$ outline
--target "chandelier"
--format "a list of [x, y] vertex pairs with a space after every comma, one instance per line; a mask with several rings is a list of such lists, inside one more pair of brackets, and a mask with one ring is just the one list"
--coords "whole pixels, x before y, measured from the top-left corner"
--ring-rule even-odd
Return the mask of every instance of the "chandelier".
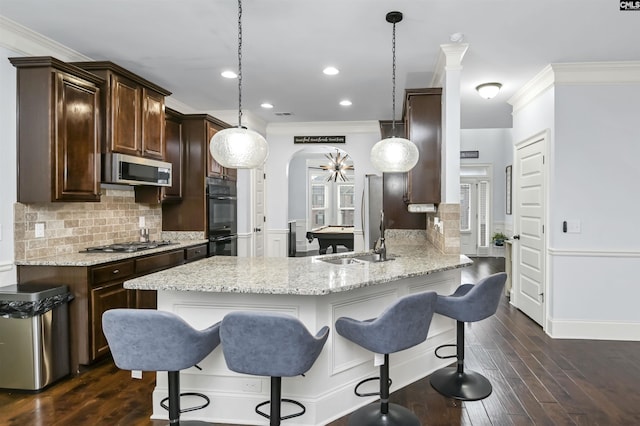
[[320, 168], [326, 171], [330, 172], [326, 182], [332, 181], [336, 182], [339, 177], [341, 181], [348, 181], [348, 178], [345, 173], [349, 170], [354, 170], [353, 165], [345, 164], [350, 155], [346, 154], [342, 155], [338, 149], [336, 149], [335, 157], [329, 153], [324, 155], [329, 159], [329, 163], [325, 165], [321, 165]]

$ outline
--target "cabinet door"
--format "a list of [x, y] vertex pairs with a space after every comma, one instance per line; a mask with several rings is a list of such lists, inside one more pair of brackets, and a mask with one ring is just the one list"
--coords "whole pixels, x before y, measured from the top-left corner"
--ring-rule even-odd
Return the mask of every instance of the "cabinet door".
[[165, 160], [165, 124], [164, 97], [157, 93], [143, 88], [142, 129], [141, 128], [142, 143], [142, 153], [143, 157], [153, 158], [161, 160]]
[[126, 308], [132, 306], [130, 294], [128, 290], [123, 288], [122, 282], [113, 283], [91, 289], [91, 316], [92, 320], [91, 329], [91, 361], [95, 360], [99, 357], [109, 353], [108, 343], [103, 333], [102, 326], [102, 317], [103, 313], [110, 309], [119, 308]]
[[212, 177], [223, 177], [223, 167], [212, 157], [209, 147], [210, 139], [221, 129], [211, 123], [207, 123], [207, 139], [205, 144], [207, 156], [207, 176]]
[[409, 95], [407, 103], [406, 129], [408, 138], [415, 143], [419, 151], [419, 162], [412, 170], [408, 172], [407, 199], [409, 203], [439, 203], [441, 198], [441, 149], [440, 145], [441, 131], [441, 93], [423, 93]]
[[132, 155], [140, 155], [141, 151], [140, 119], [141, 103], [141, 89], [139, 85], [134, 82], [122, 77], [116, 75], [112, 75], [112, 94], [111, 104], [112, 108], [110, 125], [111, 131], [112, 151]]
[[[84, 83], [80, 80], [63, 73], [58, 73], [55, 78], [55, 127], [53, 146], [55, 154], [51, 165], [53, 177], [53, 187], [52, 201], [100, 201], [99, 189], [100, 179], [99, 114], [100, 90], [95, 86]], [[38, 174], [43, 171], [34, 171]]]
[[163, 187], [163, 202], [179, 202], [182, 198], [182, 174], [183, 152], [182, 125], [181, 121], [177, 117], [167, 114], [165, 123], [166, 156], [165, 160], [172, 164], [172, 187]]

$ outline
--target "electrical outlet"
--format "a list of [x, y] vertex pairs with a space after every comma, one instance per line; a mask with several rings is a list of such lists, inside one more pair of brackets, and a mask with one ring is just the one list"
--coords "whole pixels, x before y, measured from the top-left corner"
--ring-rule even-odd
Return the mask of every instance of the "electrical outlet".
[[134, 379], [142, 379], [142, 371], [138, 370], [132, 370], [131, 373], [131, 377]]
[[262, 381], [258, 379], [245, 379], [242, 383], [241, 387], [243, 392], [251, 392], [258, 393], [262, 391]]
[[144, 216], [140, 216], [139, 219], [139, 228], [144, 228], [146, 226], [145, 223], [145, 218]]
[[44, 238], [45, 234], [45, 224], [43, 223], [36, 223], [35, 226], [35, 238]]

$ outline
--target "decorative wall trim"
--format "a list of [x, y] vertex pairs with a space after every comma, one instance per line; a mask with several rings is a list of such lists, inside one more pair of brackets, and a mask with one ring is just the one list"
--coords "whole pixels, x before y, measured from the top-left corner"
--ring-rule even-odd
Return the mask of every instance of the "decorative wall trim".
[[625, 258], [640, 258], [640, 251], [627, 251], [619, 250], [621, 251], [607, 250], [606, 251], [600, 250], [574, 250], [550, 248], [548, 250], [548, 254], [552, 256], [583, 257], [602, 257]]
[[560, 63], [548, 65], [521, 88], [507, 102], [513, 106], [513, 112], [518, 111], [550, 88], [557, 84], [574, 84], [578, 85], [599, 84], [619, 84], [640, 83], [640, 61], [621, 61], [617, 62], [596, 62], [574, 63]]
[[288, 254], [287, 251], [288, 229], [267, 229], [266, 246], [265, 257], [287, 257]]
[[28, 56], [54, 56], [63, 61], [90, 61], [92, 59], [49, 38], [0, 15], [0, 46], [7, 48], [9, 50]]
[[462, 70], [462, 60], [469, 46], [467, 43], [453, 43], [451, 44], [444, 44], [440, 45], [440, 51], [435, 65], [433, 69], [435, 70], [429, 87], [442, 87], [445, 74], [445, 70]]
[[8, 261], [4, 262], [0, 262], [0, 272], [4, 272], [13, 270], [14, 266], [14, 264], [12, 261]]
[[545, 330], [550, 337], [555, 338], [578, 339], [612, 340], [633, 341], [640, 341], [640, 323], [601, 321], [603, 322], [590, 321], [568, 320], [558, 320], [548, 319]]

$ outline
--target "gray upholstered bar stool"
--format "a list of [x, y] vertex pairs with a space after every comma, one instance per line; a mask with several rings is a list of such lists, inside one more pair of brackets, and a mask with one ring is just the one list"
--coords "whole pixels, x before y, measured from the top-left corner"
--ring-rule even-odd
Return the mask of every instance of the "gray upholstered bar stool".
[[[396, 404], [389, 403], [389, 390], [390, 386], [389, 371], [389, 354], [410, 348], [419, 344], [426, 340], [434, 310], [437, 296], [436, 292], [424, 292], [402, 297], [392, 304], [377, 318], [363, 321], [342, 317], [337, 320], [335, 325], [337, 333], [359, 345], [375, 353], [384, 354], [384, 364], [380, 366], [380, 378], [372, 378], [361, 381], [355, 388], [356, 395], [361, 396], [380, 395], [380, 404], [372, 403], [360, 408], [350, 415], [348, 424], [352, 426], [367, 426], [374, 425], [397, 426], [412, 426], [421, 424], [416, 415], [406, 408]], [[380, 380], [380, 394], [359, 394], [358, 387], [369, 380]]]
[[[436, 356], [441, 359], [457, 357], [456, 367], [446, 367], [431, 373], [430, 380], [432, 387], [445, 396], [456, 399], [470, 401], [484, 399], [492, 393], [492, 385], [484, 376], [477, 372], [464, 369], [464, 328], [466, 322], [476, 322], [487, 318], [495, 314], [500, 300], [506, 279], [506, 272], [491, 275], [481, 280], [476, 284], [463, 284], [457, 288], [453, 294], [448, 296], [438, 296], [436, 307], [436, 313], [455, 319], [457, 327], [457, 335], [456, 344], [440, 345], [435, 351]], [[456, 355], [442, 356], [437, 353], [443, 347], [456, 347]]]
[[[281, 398], [281, 377], [290, 377], [302, 375], [310, 369], [321, 352], [329, 334], [329, 327], [323, 326], [314, 337], [300, 320], [290, 315], [279, 313], [247, 311], [230, 312], [223, 318], [220, 329], [220, 334], [225, 361], [229, 369], [239, 373], [271, 377], [270, 400], [259, 404], [255, 408], [256, 413], [270, 420], [270, 426], [280, 425], [281, 421], [303, 415], [307, 409], [298, 401]], [[297, 405], [301, 411], [285, 416], [281, 416], [281, 401]], [[259, 409], [268, 403], [271, 411], [267, 414]]]
[[[179, 371], [195, 366], [213, 351], [220, 344], [219, 323], [201, 331], [192, 328], [188, 323], [178, 316], [169, 312], [146, 309], [113, 309], [105, 312], [102, 317], [103, 331], [107, 339], [116, 366], [122, 370], [168, 371], [168, 397], [161, 401], [161, 405], [169, 411], [169, 425], [192, 425], [204, 423], [191, 421], [187, 422], [180, 421], [180, 413], [204, 408], [209, 405], [209, 398], [205, 395], [197, 393], [180, 393]], [[196, 396], [206, 400], [203, 405], [180, 410], [180, 397], [185, 395]]]

